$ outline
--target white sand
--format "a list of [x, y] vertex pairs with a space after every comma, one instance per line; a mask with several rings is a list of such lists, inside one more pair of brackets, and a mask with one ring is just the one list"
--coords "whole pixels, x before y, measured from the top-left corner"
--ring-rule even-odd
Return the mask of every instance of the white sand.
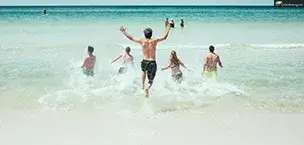
[[170, 112], [148, 117], [150, 115], [122, 113], [108, 113], [97, 111], [77, 111], [65, 112], [43, 111], [12, 111], [4, 110], [0, 111], [0, 118], [1, 122], [0, 133], [0, 145], [113, 145], [210, 145], [303, 145], [304, 141], [303, 137], [304, 131], [304, 114], [293, 114], [256, 111], [247, 109], [239, 109], [238, 111], [216, 110], [201, 109], [194, 111]]

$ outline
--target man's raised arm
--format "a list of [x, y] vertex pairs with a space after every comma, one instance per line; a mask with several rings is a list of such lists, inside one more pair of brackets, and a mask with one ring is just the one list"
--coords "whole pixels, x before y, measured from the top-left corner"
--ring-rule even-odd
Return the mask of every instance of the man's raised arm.
[[132, 36], [126, 32], [126, 28], [122, 26], [120, 29], [121, 32], [130, 40], [134, 42], [140, 43], [140, 40], [133, 38], [133, 36]]
[[163, 37], [157, 39], [158, 42], [160, 42], [167, 39], [167, 38], [169, 34], [169, 30], [170, 32], [171, 27], [169, 24], [166, 29], [165, 33]]

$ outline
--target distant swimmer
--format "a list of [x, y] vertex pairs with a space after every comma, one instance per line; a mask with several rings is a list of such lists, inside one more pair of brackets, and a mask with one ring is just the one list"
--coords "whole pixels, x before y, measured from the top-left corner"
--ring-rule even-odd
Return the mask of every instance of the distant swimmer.
[[[170, 27], [168, 26], [163, 37], [159, 38], [152, 38], [152, 35], [153, 31], [151, 28], [147, 28], [143, 30], [143, 31], [145, 38], [139, 39], [134, 38], [129, 34], [126, 32], [126, 28], [122, 26], [120, 29], [120, 30], [128, 39], [141, 45], [143, 54], [143, 60], [141, 61], [142, 79], [142, 89], [145, 89], [145, 97], [148, 98], [149, 96], [149, 90], [153, 84], [154, 79], [156, 74], [157, 69], [156, 56], [156, 47], [158, 43], [162, 41], [167, 39], [168, 35], [169, 35]], [[149, 79], [148, 84], [149, 84], [147, 88], [145, 88], [145, 81], [147, 75], [148, 81]]]
[[122, 74], [126, 72], [128, 69], [128, 65], [130, 65], [131, 64], [134, 69], [134, 59], [132, 55], [130, 54], [131, 50], [131, 48], [130, 47], [126, 47], [125, 52], [124, 52], [114, 59], [111, 63], [113, 63], [117, 61], [117, 60], [121, 60], [122, 66], [120, 68], [118, 72], [118, 74]]
[[175, 24], [174, 20], [172, 19], [171, 18], [169, 25], [170, 23], [171, 28], [174, 28]]
[[165, 24], [166, 29], [169, 23], [168, 18], [167, 19], [166, 17]]
[[181, 28], [184, 28], [184, 21], [182, 17], [181, 19], [181, 23], [180, 24]]
[[83, 69], [83, 73], [88, 76], [93, 76], [94, 74], [94, 68], [96, 60], [96, 57], [93, 55], [94, 49], [92, 46], [88, 46], [88, 55], [86, 59], [85, 59], [81, 68]]
[[171, 68], [172, 72], [172, 77], [175, 82], [180, 83], [183, 81], [183, 74], [181, 70], [180, 69], [180, 65], [182, 66], [189, 71], [192, 71], [188, 69], [184, 64], [177, 56], [176, 52], [174, 51], [172, 51], [170, 55], [169, 64], [165, 67], [161, 69], [163, 70], [167, 70], [165, 69]]
[[47, 13], [47, 10], [45, 8], [44, 10], [44, 15], [48, 14]]
[[222, 66], [223, 68], [222, 63], [220, 59], [220, 56], [218, 54], [214, 53], [215, 48], [213, 47], [215, 46], [210, 45], [209, 48], [210, 53], [206, 56], [204, 64], [203, 73], [205, 75], [208, 77], [215, 78], [216, 80], [217, 76], [217, 63], [222, 69]]

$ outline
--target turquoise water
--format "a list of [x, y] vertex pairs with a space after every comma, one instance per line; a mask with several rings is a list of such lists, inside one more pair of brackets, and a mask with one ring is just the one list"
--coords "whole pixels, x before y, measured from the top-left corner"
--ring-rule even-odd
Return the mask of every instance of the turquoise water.
[[[121, 25], [125, 25], [130, 33], [137, 37], [142, 37], [142, 30], [147, 27], [153, 28], [155, 37], [160, 36], [164, 33], [164, 21], [166, 17], [175, 19], [177, 25], [182, 16], [185, 20], [185, 29], [177, 27], [170, 32], [169, 38], [158, 46], [157, 60], [159, 67], [167, 65], [170, 51], [173, 49], [177, 51], [178, 55], [194, 72], [183, 71], [187, 80], [181, 85], [174, 84], [170, 79], [170, 71], [158, 71], [155, 84], [152, 89], [151, 99], [154, 109], [159, 110], [202, 107], [207, 104], [211, 105], [220, 98], [242, 98], [249, 107], [260, 107], [266, 109], [277, 109], [285, 111], [303, 111], [304, 65], [304, 32], [303, 28], [304, 20], [303, 8], [242, 7], [161, 6], [107, 6], [101, 7], [46, 7], [48, 15], [43, 15], [44, 7], [0, 7], [0, 103], [2, 107], [17, 109], [41, 108], [63, 109], [86, 108], [109, 108], [137, 110], [141, 106], [143, 99], [143, 93], [140, 89], [140, 71], [141, 51], [138, 45], [128, 41], [118, 30]], [[217, 83], [206, 79], [201, 76], [203, 58], [208, 52], [207, 48], [211, 44], [215, 45], [216, 49], [223, 59], [224, 68], [219, 70], [220, 78]], [[130, 46], [135, 59], [136, 68], [134, 72], [130, 72], [124, 77], [117, 77], [116, 74], [119, 64], [109, 65], [110, 61], [123, 51], [124, 46]], [[94, 46], [97, 59], [95, 79], [88, 79], [81, 73], [80, 66], [86, 55], [86, 48], [89, 44]]]
[[[192, 6], [100, 6], [98, 7], [0, 7], [2, 21], [8, 21], [21, 20], [28, 21], [35, 20], [50, 21], [79, 20], [95, 21], [110, 20], [114, 21], [117, 20], [135, 20], [145, 19], [145, 21], [159, 21], [164, 19], [164, 17], [173, 18], [179, 18], [183, 17], [187, 18], [187, 21], [191, 20], [196, 21], [219, 22], [254, 22], [258, 21], [275, 22], [294, 21], [298, 22], [304, 20], [303, 15], [303, 8], [286, 8], [264, 7], [214, 7]], [[49, 16], [46, 18], [41, 15], [44, 9], [48, 9]]]

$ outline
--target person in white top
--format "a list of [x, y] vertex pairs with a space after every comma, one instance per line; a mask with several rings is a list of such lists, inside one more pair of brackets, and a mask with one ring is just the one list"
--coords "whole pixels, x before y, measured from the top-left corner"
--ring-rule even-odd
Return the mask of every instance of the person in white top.
[[129, 65], [131, 64], [134, 69], [134, 59], [132, 55], [130, 54], [131, 50], [132, 49], [128, 46], [127, 48], [126, 46], [125, 52], [124, 52], [114, 59], [111, 63], [113, 63], [119, 60], [121, 60], [121, 65], [122, 65], [119, 70], [118, 73], [118, 74], [122, 74], [126, 72], [127, 72], [128, 68]]

